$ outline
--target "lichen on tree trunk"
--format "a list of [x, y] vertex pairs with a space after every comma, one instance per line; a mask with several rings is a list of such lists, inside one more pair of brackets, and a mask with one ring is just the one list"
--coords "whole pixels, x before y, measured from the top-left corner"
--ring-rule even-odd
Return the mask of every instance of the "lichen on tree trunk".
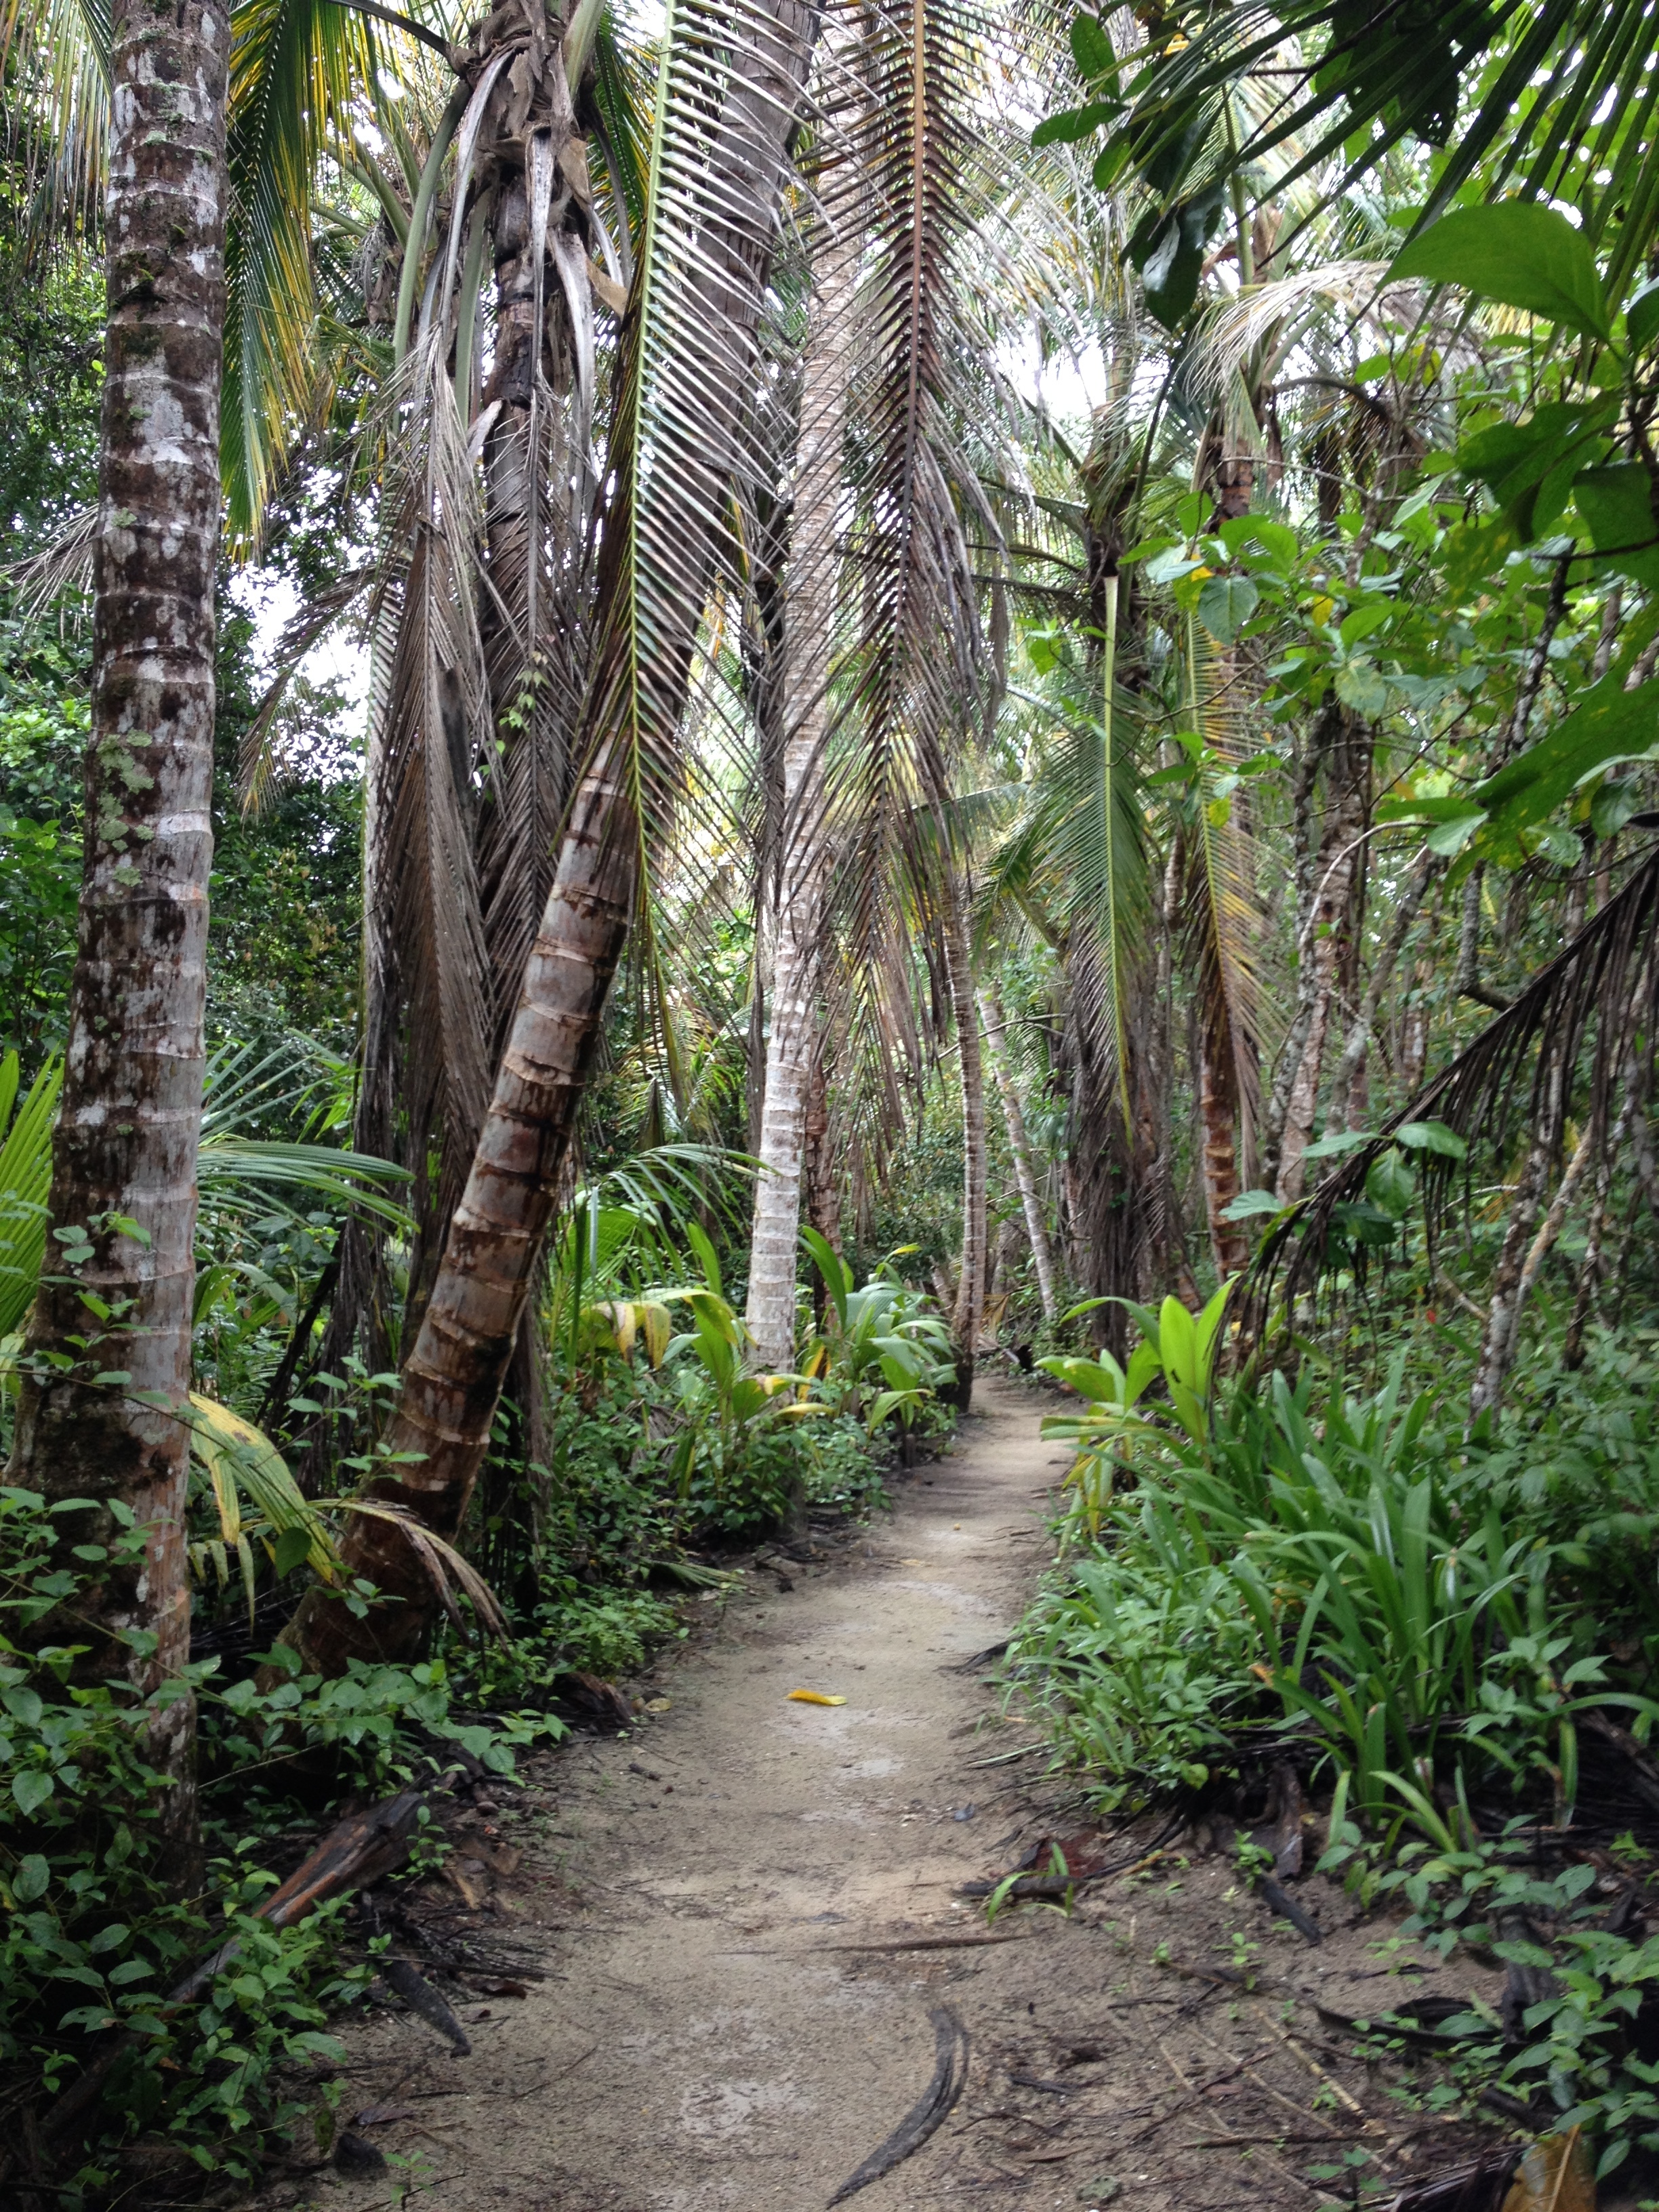
[[[215, 706], [215, 588], [220, 533], [219, 437], [229, 12], [225, 0], [185, 0], [158, 14], [118, 0], [112, 27], [106, 325], [95, 556], [92, 729], [85, 769], [85, 855], [62, 1105], [49, 1206], [62, 1253], [43, 1279], [27, 1336], [11, 1480], [53, 1500], [92, 1501], [55, 1521], [61, 1550], [110, 1543], [125, 1511], [146, 1534], [143, 1561], [88, 1578], [82, 1551], [75, 1595], [30, 1630], [34, 1645], [77, 1644], [72, 1685], [121, 1680], [146, 1698], [180, 1676], [189, 1652], [189, 1601], [184, 1524], [189, 1432], [178, 1416], [190, 1390], [197, 1158], [201, 1113]], [[187, 1881], [195, 1853], [191, 1701], [183, 1696], [151, 1708], [149, 1755], [171, 1787], [164, 1820], [178, 1846], [173, 1869]]]

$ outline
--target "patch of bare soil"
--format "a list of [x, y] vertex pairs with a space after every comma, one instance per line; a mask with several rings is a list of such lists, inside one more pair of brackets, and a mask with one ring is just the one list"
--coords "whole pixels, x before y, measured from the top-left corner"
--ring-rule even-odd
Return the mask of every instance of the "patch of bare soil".
[[[356, 2167], [288, 2175], [259, 2201], [362, 2212], [414, 2199], [441, 2212], [817, 2212], [922, 2098], [934, 2075], [939, 2008], [956, 2015], [970, 2045], [965, 2089], [922, 2148], [859, 2194], [868, 2212], [1127, 2205], [1140, 2212], [1347, 2204], [1385, 2179], [1400, 2188], [1503, 2146], [1500, 2125], [1439, 2118], [1402, 2067], [1365, 2063], [1338, 2020], [1474, 1987], [1313, 1875], [1293, 1889], [1322, 1933], [1316, 1948], [1240, 1884], [1231, 1858], [1146, 1831], [1138, 1862], [1079, 1891], [1070, 1916], [1032, 1902], [986, 1921], [956, 1887], [1015, 1867], [1043, 1837], [1073, 1834], [1084, 1820], [1074, 1789], [1044, 1774], [1030, 1725], [1003, 1717], [973, 1659], [1016, 1623], [1046, 1557], [1042, 1516], [1061, 1471], [1030, 1397], [987, 1384], [951, 1458], [907, 1481], [896, 1515], [811, 1562], [754, 1571], [647, 1691], [656, 1705], [621, 1740], [580, 1740], [463, 1817], [452, 1866], [426, 1901], [456, 1923], [459, 1966], [442, 1986], [472, 2047], [458, 2057], [428, 2020], [390, 2007], [348, 2028]], [[1096, 1839], [1101, 1857], [1133, 1858], [1133, 1838]], [[789, 1702], [796, 1687], [845, 1698], [836, 1708]]]

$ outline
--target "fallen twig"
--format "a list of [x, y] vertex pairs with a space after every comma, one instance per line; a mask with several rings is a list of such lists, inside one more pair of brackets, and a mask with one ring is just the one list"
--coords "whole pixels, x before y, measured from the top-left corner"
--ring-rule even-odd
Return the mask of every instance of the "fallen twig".
[[936, 2063], [933, 2075], [926, 2092], [890, 2137], [846, 2179], [829, 2200], [830, 2207], [841, 2203], [882, 2177], [919, 2149], [942, 2124], [966, 2087], [970, 2048], [967, 2032], [954, 2010], [941, 2005], [930, 2012], [936, 2035]]
[[951, 1949], [1026, 1941], [1026, 1936], [1012, 1934], [997, 1935], [987, 1932], [939, 1936], [899, 1939], [884, 1942], [838, 1943], [817, 1947], [818, 1950], [828, 1953], [890, 1953]]

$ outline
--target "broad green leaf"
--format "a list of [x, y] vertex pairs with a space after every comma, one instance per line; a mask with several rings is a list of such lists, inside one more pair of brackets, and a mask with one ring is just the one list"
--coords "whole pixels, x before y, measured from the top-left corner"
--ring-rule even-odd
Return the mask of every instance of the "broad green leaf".
[[8, 1713], [27, 1727], [37, 1727], [42, 1718], [44, 1709], [41, 1698], [36, 1692], [26, 1686], [21, 1686], [7, 1689], [0, 1699]]
[[1475, 788], [1472, 795], [1490, 817], [1490, 830], [1482, 833], [1482, 843], [1495, 847], [1513, 842], [1522, 830], [1544, 820], [1583, 779], [1614, 759], [1644, 754], [1659, 738], [1659, 679], [1652, 679], [1632, 691], [1626, 691], [1616, 670], [1593, 688], [1545, 737]]
[[1085, 138], [1122, 112], [1122, 102], [1114, 100], [1094, 100], [1076, 108], [1061, 111], [1046, 118], [1034, 129], [1030, 142], [1035, 151], [1056, 143], [1073, 143]]
[[1371, 1203], [1361, 1201], [1339, 1204], [1332, 1208], [1333, 1227], [1352, 1243], [1379, 1249], [1395, 1242], [1398, 1233], [1395, 1219]]
[[44, 1894], [50, 1883], [50, 1868], [45, 1857], [38, 1854], [29, 1854], [21, 1861], [12, 1883], [13, 1895], [20, 1904], [32, 1903]]
[[1386, 282], [1416, 276], [1435, 283], [1455, 283], [1489, 299], [1540, 315], [1584, 335], [1610, 340], [1612, 321], [1589, 241], [1559, 212], [1534, 203], [1513, 201], [1453, 210], [1407, 245], [1391, 265]]
[[1091, 12], [1080, 12], [1073, 19], [1069, 37], [1074, 60], [1081, 76], [1091, 81], [1115, 70], [1116, 58], [1109, 40], [1098, 17]]
[[1238, 1221], [1259, 1216], [1275, 1215], [1284, 1210], [1280, 1202], [1271, 1192], [1260, 1188], [1244, 1191], [1235, 1197], [1222, 1212], [1222, 1218], [1231, 1221]]
[[54, 1781], [51, 1775], [39, 1769], [26, 1769], [14, 1776], [11, 1785], [13, 1797], [26, 1816], [34, 1814], [54, 1793]]
[[[1617, 420], [1618, 403], [1604, 398], [1578, 402], [1557, 402], [1540, 406], [1522, 423], [1500, 422], [1469, 436], [1457, 449], [1458, 467], [1487, 483], [1514, 532], [1525, 543], [1548, 530], [1565, 510], [1577, 474], [1606, 454], [1605, 434]], [[1488, 556], [1489, 568], [1505, 550], [1494, 544]]]
[[1255, 611], [1260, 596], [1257, 586], [1249, 576], [1231, 574], [1208, 577], [1200, 589], [1197, 605], [1198, 617], [1210, 635], [1223, 645], [1231, 643]]
[[1340, 1155], [1358, 1148], [1373, 1140], [1374, 1133], [1360, 1131], [1340, 1131], [1328, 1133], [1306, 1147], [1304, 1155], [1305, 1159], [1314, 1161]]
[[1466, 1141], [1443, 1121], [1431, 1120], [1405, 1123], [1393, 1133], [1397, 1143], [1409, 1149], [1425, 1152], [1459, 1160], [1467, 1157]]
[[1659, 336], [1659, 277], [1641, 287], [1626, 305], [1626, 314], [1627, 341], [1632, 353], [1640, 353], [1650, 348]]
[[1627, 462], [1583, 470], [1573, 480], [1573, 499], [1590, 532], [1596, 550], [1613, 570], [1649, 586], [1659, 585], [1659, 528], [1652, 502], [1652, 479], [1641, 462]]
[[1368, 720], [1380, 717], [1387, 708], [1387, 685], [1381, 672], [1371, 660], [1363, 657], [1340, 665], [1335, 672], [1334, 687], [1338, 698], [1357, 714]]
[[1367, 1198], [1382, 1213], [1398, 1220], [1408, 1209], [1415, 1194], [1416, 1179], [1401, 1152], [1392, 1147], [1372, 1164], [1366, 1176], [1365, 1188]]

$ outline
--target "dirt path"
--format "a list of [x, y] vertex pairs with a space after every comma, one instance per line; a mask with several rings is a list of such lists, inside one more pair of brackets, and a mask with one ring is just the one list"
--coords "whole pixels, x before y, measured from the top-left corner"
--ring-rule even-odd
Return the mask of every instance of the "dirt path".
[[[393, 2159], [388, 2172], [322, 2174], [265, 2198], [366, 2212], [414, 2191], [435, 2212], [817, 2212], [921, 2094], [935, 2063], [929, 2008], [948, 2002], [974, 2039], [968, 2094], [927, 2148], [860, 2196], [860, 2212], [939, 2212], [963, 2204], [1192, 2206], [1315, 2207], [1349, 2191], [1328, 2174], [1352, 2152], [1405, 2179], [1428, 2145], [1439, 2168], [1470, 2140], [1468, 2130], [1399, 2106], [1319, 2021], [1312, 1996], [1352, 2014], [1382, 2009], [1431, 1962], [1408, 1949], [1377, 1956], [1377, 1929], [1342, 1930], [1346, 1901], [1322, 1882], [1302, 1885], [1328, 1929], [1316, 1952], [1239, 1890], [1227, 1860], [1168, 1860], [1086, 1893], [1072, 1918], [1036, 1907], [1000, 1921], [989, 1943], [981, 1916], [952, 1899], [956, 1883], [1010, 1865], [1047, 1825], [1075, 1827], [1020, 1780], [1042, 1762], [985, 1763], [1031, 1739], [975, 1675], [951, 1670], [1014, 1625], [1042, 1564], [1044, 1496], [1060, 1472], [1030, 1397], [984, 1384], [955, 1455], [907, 1484], [896, 1513], [782, 1592], [755, 1572], [713, 1631], [658, 1676], [667, 1705], [627, 1740], [582, 1742], [548, 1762], [543, 1810], [516, 1825], [518, 1914], [501, 1932], [534, 1947], [550, 1976], [521, 1996], [459, 2002], [474, 2055], [453, 2062], [423, 2025], [386, 2014], [350, 2032], [363, 2133]], [[787, 1702], [795, 1686], [845, 1696], [835, 1710]]]

